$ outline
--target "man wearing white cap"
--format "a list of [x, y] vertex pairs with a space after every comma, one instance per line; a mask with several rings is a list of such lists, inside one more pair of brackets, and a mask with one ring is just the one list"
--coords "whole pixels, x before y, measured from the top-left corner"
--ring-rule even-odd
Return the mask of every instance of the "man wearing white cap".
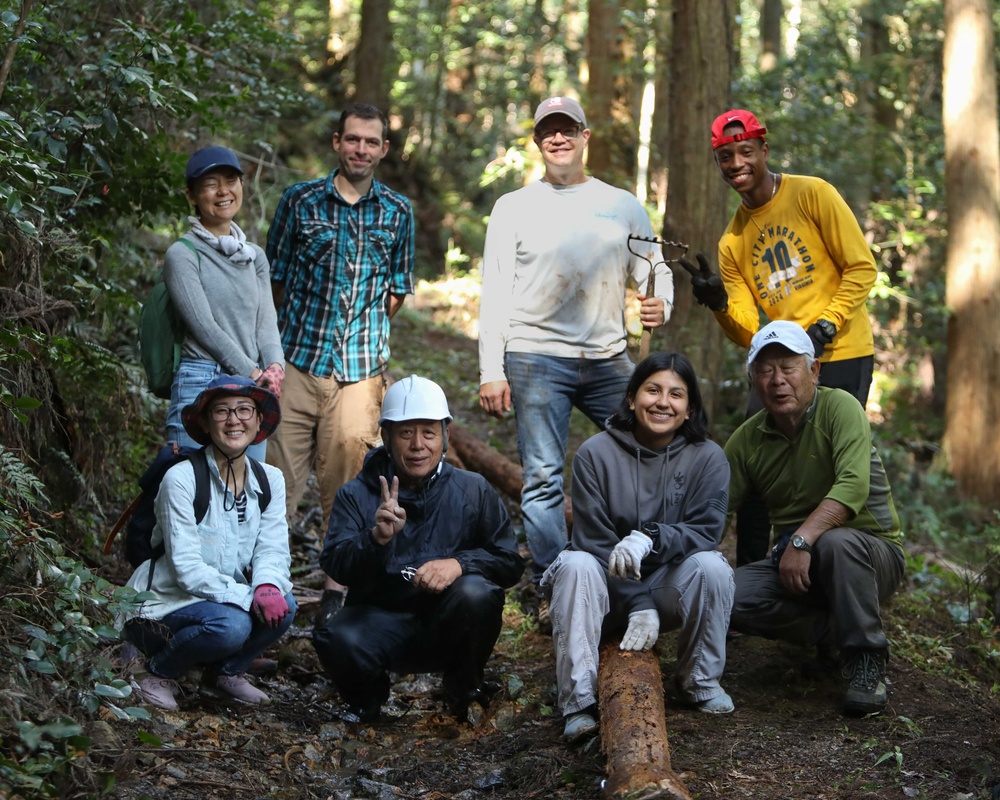
[[776, 543], [769, 557], [737, 568], [732, 626], [745, 633], [839, 650], [849, 684], [842, 704], [846, 714], [861, 715], [882, 711], [887, 703], [885, 676], [888, 648], [879, 608], [900, 584], [904, 569], [900, 526], [883, 465], [871, 441], [870, 427], [863, 408], [846, 391], [818, 386], [819, 368], [811, 338], [799, 324], [789, 321], [773, 321], [756, 333], [750, 344], [747, 373], [765, 407], [738, 428], [724, 447], [731, 466], [730, 515], [752, 490], [762, 495], [774, 526]]
[[[480, 406], [498, 419], [515, 408], [524, 478], [522, 508], [526, 536], [533, 559], [535, 583], [567, 543], [562, 476], [565, 464], [570, 414], [575, 405], [600, 427], [615, 412], [633, 369], [626, 352], [625, 283], [631, 275], [640, 287], [641, 323], [649, 328], [665, 324], [672, 308], [673, 288], [670, 269], [661, 268], [656, 285], [657, 297], [644, 294], [650, 264], [629, 252], [628, 236], [654, 237], [647, 213], [634, 196], [585, 174], [584, 153], [591, 134], [581, 105], [573, 98], [558, 96], [543, 100], [534, 114], [534, 140], [546, 165], [543, 179], [499, 198], [492, 211], [485, 243], [479, 338], [480, 360]], [[645, 247], [654, 265], [663, 261], [659, 248], [649, 243]], [[546, 625], [544, 604], [538, 618]]]
[[313, 642], [320, 659], [355, 718], [368, 723], [377, 720], [390, 693], [390, 672], [443, 672], [442, 687], [450, 710], [462, 721], [468, 719], [471, 705], [485, 706], [497, 688], [484, 681], [484, 668], [501, 630], [505, 590], [517, 582], [524, 570], [503, 501], [482, 475], [454, 468], [445, 461], [447, 425], [452, 419], [443, 389], [425, 377], [411, 376], [393, 384], [386, 392], [379, 422], [384, 445], [370, 452], [359, 475], [340, 489], [335, 500], [320, 564], [330, 577], [351, 587], [344, 609], [314, 630]]

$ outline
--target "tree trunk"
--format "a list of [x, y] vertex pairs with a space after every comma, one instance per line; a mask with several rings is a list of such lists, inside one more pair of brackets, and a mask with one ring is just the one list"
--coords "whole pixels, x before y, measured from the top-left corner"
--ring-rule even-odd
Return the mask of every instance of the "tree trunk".
[[760, 33], [761, 49], [759, 61], [760, 72], [768, 72], [777, 67], [781, 59], [781, 24], [784, 12], [782, 0], [762, 0], [760, 23]]
[[962, 493], [994, 506], [1000, 503], [1000, 358], [1000, 214], [1000, 164], [994, 35], [991, 18], [995, 5], [989, 0], [945, 0], [945, 28], [943, 105], [946, 162], [945, 175], [949, 229], [947, 253], [947, 304], [951, 311], [949, 322], [945, 450], [951, 470]]
[[384, 112], [388, 111], [388, 88], [386, 79], [386, 54], [390, 51], [391, 31], [388, 18], [391, 5], [391, 0], [362, 0], [361, 13], [360, 33], [355, 59], [355, 89], [353, 101], [374, 104]]
[[620, 651], [618, 640], [605, 643], [600, 649], [598, 685], [602, 748], [606, 756], [608, 776], [604, 790], [605, 798], [679, 798], [690, 800], [690, 796], [681, 780], [671, 769], [662, 678], [658, 658], [654, 651]]
[[588, 149], [587, 166], [593, 175], [615, 186], [623, 187], [631, 185], [634, 181], [638, 133], [632, 107], [632, 80], [636, 59], [636, 48], [631, 36], [623, 33], [623, 12], [636, 3], [630, 0], [623, 4], [609, 0], [591, 0], [589, 7], [587, 39], [588, 85], [586, 108], [589, 126], [593, 132]]
[[[668, 169], [669, 173], [668, 195], [663, 235], [668, 240], [683, 241], [691, 246], [690, 254], [705, 252], [713, 263], [717, 262], [718, 241], [726, 223], [727, 186], [723, 183], [710, 149], [711, 122], [729, 106], [730, 81], [736, 58], [734, 3], [730, 0], [675, 0], [671, 60]], [[669, 324], [654, 333], [654, 351], [666, 345], [689, 356], [703, 383], [705, 406], [711, 420], [723, 361], [724, 336], [712, 313], [693, 303], [688, 273], [674, 266], [675, 305]]]

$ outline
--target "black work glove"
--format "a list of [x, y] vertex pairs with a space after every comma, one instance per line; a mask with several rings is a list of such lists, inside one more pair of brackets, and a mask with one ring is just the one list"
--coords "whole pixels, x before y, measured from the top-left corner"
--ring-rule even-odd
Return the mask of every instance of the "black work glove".
[[820, 320], [805, 329], [807, 334], [813, 342], [814, 350], [814, 355], [817, 359], [822, 356], [825, 350], [825, 346], [833, 341], [836, 335], [836, 327], [828, 321], [824, 320]]
[[725, 311], [728, 305], [728, 296], [721, 278], [718, 274], [713, 273], [706, 256], [702, 253], [697, 253], [696, 258], [700, 265], [698, 269], [686, 258], [679, 259], [679, 264], [691, 275], [692, 291], [697, 302], [713, 311], [720, 312]]

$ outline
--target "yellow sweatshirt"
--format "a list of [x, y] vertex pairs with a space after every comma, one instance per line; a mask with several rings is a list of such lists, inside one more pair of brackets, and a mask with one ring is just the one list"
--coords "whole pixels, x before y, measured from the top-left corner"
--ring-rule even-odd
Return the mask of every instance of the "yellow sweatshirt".
[[822, 318], [834, 323], [838, 332], [832, 344], [826, 346], [821, 362], [836, 361], [873, 355], [873, 334], [865, 302], [878, 274], [874, 257], [851, 210], [834, 187], [819, 178], [783, 174], [774, 198], [756, 210], [740, 205], [719, 242], [720, 273], [730, 300], [726, 311], [715, 314], [729, 339], [747, 348], [760, 323], [758, 306], [770, 320], [792, 320], [805, 328]]

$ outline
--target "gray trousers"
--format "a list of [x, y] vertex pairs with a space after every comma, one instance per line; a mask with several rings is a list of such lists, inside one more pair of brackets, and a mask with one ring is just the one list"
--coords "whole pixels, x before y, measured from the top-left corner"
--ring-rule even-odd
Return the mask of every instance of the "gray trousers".
[[777, 566], [772, 564], [770, 558], [739, 567], [736, 572], [736, 593], [732, 615], [732, 627], [741, 632], [803, 645], [832, 644], [842, 651], [856, 649], [884, 650], [889, 646], [883, 630], [880, 606], [896, 589], [903, 577], [905, 561], [901, 549], [874, 535], [846, 527], [830, 529], [815, 543], [809, 574], [811, 585], [806, 595], [792, 595], [781, 583]]
[[[724, 693], [719, 682], [725, 667], [726, 641], [734, 590], [733, 570], [721, 552], [695, 553], [678, 565], [662, 567], [643, 580], [649, 587], [660, 618], [660, 632], [679, 629], [677, 676], [678, 685], [688, 701], [699, 702], [711, 699]], [[607, 573], [598, 560], [588, 553], [564, 550], [546, 571], [540, 582], [544, 592], [551, 592], [550, 608], [553, 630], [559, 707], [564, 716], [586, 709], [597, 702], [598, 655], [603, 627], [625, 626], [627, 619], [607, 619], [611, 610]]]

